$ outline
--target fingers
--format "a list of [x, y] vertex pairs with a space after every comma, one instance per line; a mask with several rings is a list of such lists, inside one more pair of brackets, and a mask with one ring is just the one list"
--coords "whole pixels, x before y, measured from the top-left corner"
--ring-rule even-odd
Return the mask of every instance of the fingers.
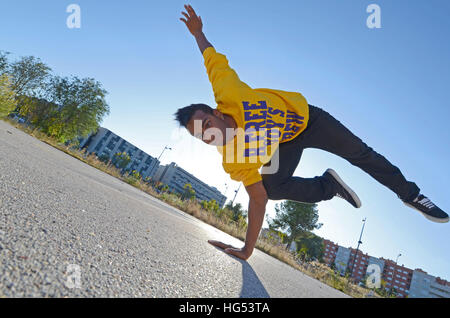
[[232, 246], [221, 242], [220, 241], [208, 240], [208, 244], [209, 242], [210, 244], [218, 247], [222, 249], [232, 248]]
[[183, 11], [181, 13], [184, 15], [185, 19], [184, 18], [180, 18], [181, 22], [182, 21], [188, 26], [193, 23], [199, 23], [201, 27], [203, 25], [202, 22], [201, 17], [197, 16], [192, 6], [188, 5], [184, 5], [185, 9], [186, 9], [187, 13]]
[[193, 8], [189, 5], [184, 5], [184, 6], [188, 12], [192, 17], [197, 17], [197, 16]]
[[187, 18], [185, 19], [189, 19], [190, 18], [188, 14], [184, 12], [180, 12]]

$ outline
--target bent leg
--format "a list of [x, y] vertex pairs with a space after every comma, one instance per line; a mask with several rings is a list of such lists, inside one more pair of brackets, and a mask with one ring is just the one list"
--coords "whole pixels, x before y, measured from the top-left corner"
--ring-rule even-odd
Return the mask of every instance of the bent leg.
[[305, 147], [309, 147], [321, 149], [337, 155], [345, 159], [354, 165], [359, 167], [379, 182], [393, 191], [398, 197], [404, 201], [408, 201], [414, 199], [421, 192], [415, 183], [407, 181], [399, 169], [391, 163], [383, 156], [375, 151], [327, 112], [314, 106], [309, 106], [319, 113], [315, 121], [312, 125], [314, 129], [309, 130], [304, 137], [305, 141]]
[[279, 156], [279, 168], [277, 172], [273, 174], [264, 174], [264, 166], [262, 172], [263, 183], [267, 192], [269, 199], [274, 200], [280, 200], [284, 199], [294, 201], [309, 203], [314, 203], [330, 199], [335, 196], [336, 191], [333, 184], [328, 178], [321, 176], [313, 178], [308, 178], [294, 177], [293, 174], [298, 165], [304, 148], [302, 134], [292, 141], [280, 144], [277, 151]]

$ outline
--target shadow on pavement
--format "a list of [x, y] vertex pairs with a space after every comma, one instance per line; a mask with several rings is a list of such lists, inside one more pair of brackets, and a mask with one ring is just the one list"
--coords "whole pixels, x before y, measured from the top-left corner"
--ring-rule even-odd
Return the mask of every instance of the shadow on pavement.
[[264, 286], [251, 266], [248, 262], [240, 259], [232, 255], [226, 253], [221, 248], [215, 247], [217, 249], [223, 252], [230, 257], [242, 264], [242, 275], [243, 281], [241, 290], [239, 298], [271, 298]]
[[251, 266], [248, 262], [242, 260], [238, 260], [242, 265], [242, 269], [243, 283], [240, 295], [241, 298], [270, 298], [270, 296], [266, 290], [264, 286], [259, 279], [257, 275]]

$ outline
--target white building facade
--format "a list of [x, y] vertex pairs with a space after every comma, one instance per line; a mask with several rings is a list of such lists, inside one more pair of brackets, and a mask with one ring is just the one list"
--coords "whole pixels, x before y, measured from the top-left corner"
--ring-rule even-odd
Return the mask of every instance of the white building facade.
[[112, 160], [116, 153], [128, 153], [131, 160], [125, 169], [131, 171], [135, 170], [140, 173], [143, 178], [150, 177], [155, 174], [159, 165], [159, 161], [119, 136], [115, 134], [106, 128], [100, 127], [96, 134], [91, 135], [80, 141], [80, 148], [86, 148], [88, 153], [94, 153], [99, 157], [106, 157]]
[[176, 163], [172, 162], [171, 164], [164, 166], [160, 166], [154, 175], [154, 179], [168, 185], [170, 190], [175, 192], [182, 193], [184, 192], [184, 186], [189, 183], [195, 192], [196, 199], [200, 201], [208, 201], [215, 200], [221, 208], [225, 205], [226, 198], [217, 188], [210, 186], [177, 165]]

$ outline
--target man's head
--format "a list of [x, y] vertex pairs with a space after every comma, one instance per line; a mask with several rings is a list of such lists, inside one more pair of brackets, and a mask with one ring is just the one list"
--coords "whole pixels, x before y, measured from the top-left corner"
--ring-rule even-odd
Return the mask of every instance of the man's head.
[[203, 104], [192, 104], [188, 106], [178, 109], [174, 115], [181, 126], [185, 127], [193, 136], [200, 139], [204, 142], [210, 145], [221, 146], [227, 142], [234, 136], [227, 136], [227, 128], [235, 128], [226, 119], [224, 114], [216, 109], [214, 109], [207, 105]]

